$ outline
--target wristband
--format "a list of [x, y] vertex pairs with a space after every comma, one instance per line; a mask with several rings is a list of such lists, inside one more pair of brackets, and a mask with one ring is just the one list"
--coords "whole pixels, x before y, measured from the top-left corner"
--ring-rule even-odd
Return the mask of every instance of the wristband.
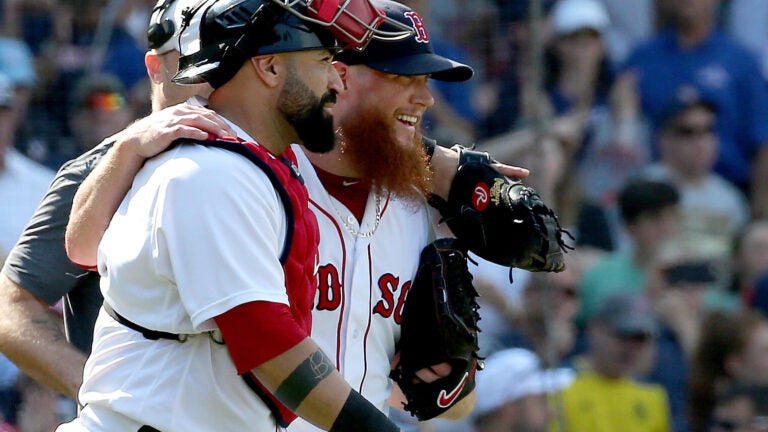
[[459, 157], [459, 166], [469, 163], [477, 163], [490, 165], [498, 162], [492, 158], [488, 152], [474, 150], [475, 146], [474, 145], [470, 148], [457, 144], [451, 147], [451, 149], [457, 152]]
[[357, 392], [352, 390], [332, 426], [328, 432], [351, 432], [356, 431], [379, 432], [400, 432], [400, 429], [380, 411], [377, 409]]

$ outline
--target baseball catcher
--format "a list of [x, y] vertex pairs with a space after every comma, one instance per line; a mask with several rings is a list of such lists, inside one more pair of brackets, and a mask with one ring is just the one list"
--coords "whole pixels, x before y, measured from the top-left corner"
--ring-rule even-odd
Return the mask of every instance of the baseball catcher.
[[[418, 271], [408, 293], [403, 312], [399, 345], [400, 358], [390, 377], [397, 382], [407, 400], [404, 409], [421, 421], [431, 419], [445, 412], [474, 389], [474, 376], [478, 366], [478, 336], [479, 307], [476, 301], [477, 293], [472, 284], [472, 275], [468, 272], [466, 250], [457, 247], [455, 238], [439, 239], [425, 247], [421, 253]], [[417, 371], [441, 363], [448, 363], [452, 367], [450, 374], [430, 383], [422, 382], [416, 375]]]
[[518, 180], [505, 177], [490, 165], [495, 162], [486, 152], [474, 151], [457, 145], [453, 147], [459, 153], [459, 167], [451, 186], [447, 201], [435, 195], [431, 196], [430, 204], [440, 211], [442, 218], [463, 246], [484, 259], [504, 266], [515, 267], [530, 271], [542, 271], [559, 272], [565, 269], [563, 253], [572, 248], [563, 239], [564, 234], [572, 239], [571, 235], [560, 227], [557, 217], [553, 211], [545, 205], [535, 190]]

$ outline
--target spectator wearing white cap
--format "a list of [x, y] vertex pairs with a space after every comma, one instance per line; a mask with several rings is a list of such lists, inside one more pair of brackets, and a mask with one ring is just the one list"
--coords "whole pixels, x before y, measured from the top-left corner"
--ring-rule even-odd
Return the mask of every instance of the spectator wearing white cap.
[[599, 0], [560, 0], [555, 6], [552, 11], [553, 25], [557, 34], [568, 34], [586, 28], [591, 28], [601, 33], [606, 29], [610, 22], [607, 12]]
[[476, 389], [478, 398], [473, 417], [476, 432], [495, 432], [506, 431], [529, 432], [546, 432], [554, 414], [549, 406], [548, 395], [561, 391], [570, 385], [576, 373], [569, 368], [544, 369], [534, 352], [519, 348], [513, 348], [496, 352], [487, 358], [485, 369], [478, 374]]
[[[613, 74], [604, 37], [611, 20], [600, 0], [559, 0], [549, 14], [553, 36], [547, 46], [544, 54], [543, 85], [546, 92], [545, 111], [554, 118], [550, 128], [558, 139], [556, 146], [540, 146], [545, 159], [560, 160], [559, 164], [541, 171], [547, 176], [545, 192], [550, 189], [562, 224], [574, 230], [579, 247], [589, 246], [590, 251], [600, 253], [613, 250], [617, 243], [616, 227], [610, 213], [604, 214], [604, 210], [613, 210], [617, 191], [628, 177], [648, 162], [647, 131], [638, 115], [637, 102], [630, 77], [618, 82]], [[565, 130], [557, 124], [566, 120], [572, 126]], [[537, 171], [534, 167], [532, 178], [536, 179]], [[535, 162], [525, 165], [535, 167]], [[603, 222], [597, 223], [599, 217]]]

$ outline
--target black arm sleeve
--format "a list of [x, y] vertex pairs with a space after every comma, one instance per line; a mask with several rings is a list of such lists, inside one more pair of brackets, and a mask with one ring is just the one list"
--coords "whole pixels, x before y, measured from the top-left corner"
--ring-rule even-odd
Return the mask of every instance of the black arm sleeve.
[[350, 432], [357, 431], [380, 432], [398, 432], [401, 430], [393, 423], [381, 412], [374, 407], [358, 393], [352, 390], [337, 418], [329, 432]]

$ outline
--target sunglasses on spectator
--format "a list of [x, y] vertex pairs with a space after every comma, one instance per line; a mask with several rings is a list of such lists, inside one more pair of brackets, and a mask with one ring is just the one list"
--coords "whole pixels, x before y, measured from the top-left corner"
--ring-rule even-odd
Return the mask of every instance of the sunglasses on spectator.
[[706, 135], [712, 134], [715, 130], [714, 125], [697, 126], [693, 125], [677, 125], [672, 128], [671, 131], [673, 134], [681, 138], [689, 138], [700, 137]]
[[127, 103], [124, 97], [120, 93], [112, 92], [95, 92], [87, 98], [83, 106], [93, 111], [108, 112], [114, 112], [124, 107]]

